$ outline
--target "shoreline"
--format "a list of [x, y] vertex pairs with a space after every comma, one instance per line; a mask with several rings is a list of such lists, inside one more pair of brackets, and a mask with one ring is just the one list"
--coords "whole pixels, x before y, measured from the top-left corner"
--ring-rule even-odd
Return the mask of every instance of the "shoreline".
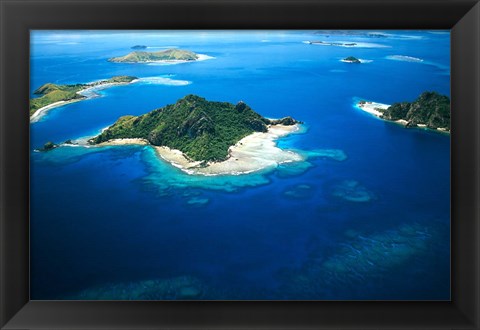
[[49, 110], [62, 106], [81, 101], [85, 99], [86, 98], [81, 98], [83, 99], [74, 99], [66, 101], [58, 101], [38, 109], [30, 116], [30, 123], [34, 123], [39, 121], [41, 118], [47, 114]]
[[356, 102], [356, 107], [363, 111], [364, 111], [380, 119], [384, 119], [380, 117], [383, 115], [383, 112], [379, 110], [385, 110], [392, 105], [375, 102], [365, 101], [365, 103]]
[[382, 118], [383, 112], [377, 109], [385, 110], [392, 105], [368, 101], [364, 101], [366, 103], [360, 104], [360, 102], [356, 102], [355, 107], [376, 117], [381, 120], [393, 123], [398, 124], [406, 128], [417, 128], [424, 129], [436, 132], [442, 132], [440, 133], [450, 134], [450, 131], [445, 128], [435, 128], [437, 129], [428, 128], [426, 124], [417, 124], [414, 126], [409, 126], [410, 123], [406, 120], [402, 119], [396, 120], [390, 120]]
[[[95, 90], [101, 90], [116, 86], [126, 85], [134, 83], [139, 81], [141, 79], [136, 79], [129, 82], [107, 83], [104, 84], [98, 83], [98, 81], [85, 84], [87, 87], [75, 93], [84, 97], [79, 99], [74, 99], [63, 101], [58, 101], [45, 106], [36, 110], [30, 117], [30, 123], [37, 122], [51, 110], [55, 108], [77, 102], [99, 97], [99, 94], [94, 93]], [[99, 85], [88, 86], [96, 83]]]
[[[229, 148], [229, 155], [227, 159], [219, 162], [194, 161], [190, 159], [179, 150], [173, 149], [163, 146], [152, 146], [158, 157], [186, 173], [192, 175], [216, 176], [219, 175], [238, 175], [247, 174], [270, 168], [274, 168], [283, 163], [296, 162], [306, 160], [303, 156], [293, 151], [280, 149], [276, 144], [276, 140], [287, 135], [300, 131], [300, 124], [293, 125], [275, 125], [269, 126], [268, 131], [264, 133], [260, 132], [255, 132], [245, 137]], [[106, 146], [129, 145], [151, 145], [144, 139], [127, 139], [114, 139], [98, 144], [98, 147]]]

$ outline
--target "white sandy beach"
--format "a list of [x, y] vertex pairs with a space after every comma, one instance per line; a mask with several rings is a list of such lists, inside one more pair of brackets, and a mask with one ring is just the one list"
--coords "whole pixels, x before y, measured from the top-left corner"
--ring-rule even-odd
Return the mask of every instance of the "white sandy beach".
[[39, 121], [49, 110], [65, 105], [83, 100], [81, 99], [72, 99], [74, 100], [65, 101], [61, 101], [55, 102], [44, 107], [37, 109], [34, 114], [32, 114], [30, 118], [30, 122], [33, 123]]
[[[229, 158], [221, 162], [210, 162], [206, 165], [199, 161], [192, 161], [185, 156], [181, 151], [162, 146], [154, 146], [158, 156], [176, 167], [189, 174], [204, 175], [208, 176], [219, 175], [235, 175], [246, 174], [268, 168], [273, 168], [283, 163], [302, 161], [304, 157], [292, 151], [279, 149], [276, 145], [276, 140], [291, 133], [299, 130], [299, 125], [275, 125], [269, 127], [268, 132], [264, 133], [256, 132], [244, 138], [234, 145], [229, 148]], [[148, 141], [141, 139], [115, 139], [100, 144], [97, 146], [126, 145], [134, 144], [141, 145], [149, 145]]]
[[357, 107], [362, 110], [371, 114], [377, 117], [380, 117], [383, 113], [384, 112], [380, 110], [386, 110], [391, 105], [374, 102], [366, 102], [362, 104], [358, 103], [357, 102]]
[[[408, 121], [403, 119], [400, 119], [393, 122], [403, 125], [404, 126], [406, 126], [408, 123]], [[426, 128], [426, 125], [425, 126]]]
[[[368, 102], [368, 101], [363, 104], [357, 103], [357, 107], [362, 110], [375, 116], [381, 119], [381, 115], [384, 114], [382, 110], [386, 110], [391, 105], [381, 103], [373, 102]], [[407, 121], [403, 119], [398, 119], [400, 120], [392, 121], [392, 122], [405, 126], [409, 123]], [[421, 123], [419, 126], [420, 127]]]

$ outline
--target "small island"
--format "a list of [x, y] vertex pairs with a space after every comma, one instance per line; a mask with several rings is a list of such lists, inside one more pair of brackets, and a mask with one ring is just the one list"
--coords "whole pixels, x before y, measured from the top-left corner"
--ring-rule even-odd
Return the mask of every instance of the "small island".
[[351, 56], [348, 57], [343, 59], [342, 62], [351, 63], [360, 64], [361, 62], [358, 58]]
[[116, 76], [109, 79], [89, 83], [81, 84], [59, 85], [51, 83], [46, 83], [33, 92], [39, 97], [30, 99], [29, 109], [31, 122], [37, 120], [49, 110], [59, 106], [89, 98], [85, 93], [92, 89], [106, 88], [111, 86], [127, 84], [139, 79], [137, 77], [129, 76]]
[[370, 102], [363, 100], [357, 103], [358, 108], [382, 119], [395, 122], [403, 125], [408, 128], [412, 127], [427, 128], [433, 130], [444, 132], [450, 132], [450, 100], [448, 96], [441, 95], [436, 92], [424, 92], [413, 102], [403, 102], [390, 105], [380, 103]]
[[111, 58], [107, 61], [118, 63], [141, 63], [164, 62], [186, 62], [195, 61], [200, 59], [199, 55], [191, 51], [179, 49], [172, 48], [170, 49], [153, 52], [139, 51], [135, 51], [123, 56]]
[[134, 45], [136, 46], [132, 46], [131, 49], [138, 50], [142, 50], [147, 48], [147, 46], [145, 45]]
[[50, 141], [49, 141], [44, 144], [43, 148], [37, 150], [40, 151], [48, 151], [53, 150], [53, 149], [58, 147], [58, 145]]
[[358, 37], [379, 38], [387, 38], [388, 34], [380, 32], [372, 32], [357, 30], [320, 30], [322, 31], [317, 31], [312, 34], [317, 35], [323, 35], [327, 37], [332, 36], [349, 36]]
[[332, 46], [349, 47], [353, 47], [357, 46], [357, 43], [353, 42], [328, 42], [316, 40], [314, 41], [307, 41], [306, 43], [310, 44], [311, 45], [315, 45]]
[[303, 157], [296, 153], [278, 148], [274, 142], [278, 138], [298, 130], [300, 122], [290, 117], [275, 120], [262, 117], [242, 101], [236, 104], [210, 101], [195, 95], [188, 95], [174, 103], [140, 116], [123, 116], [99, 135], [89, 140], [89, 144], [102, 146], [109, 145], [141, 144], [154, 146], [159, 156], [190, 174], [216, 175], [221, 174], [235, 174], [248, 173], [270, 167], [275, 167], [284, 162], [302, 161]]

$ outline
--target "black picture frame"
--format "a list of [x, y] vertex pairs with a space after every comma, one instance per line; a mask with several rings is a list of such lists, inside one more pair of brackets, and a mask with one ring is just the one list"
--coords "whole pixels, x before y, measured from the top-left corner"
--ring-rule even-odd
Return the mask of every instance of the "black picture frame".
[[[480, 3], [470, 0], [370, 1], [356, 0], [339, 1], [303, 0], [253, 1], [229, 0], [150, 0], [95, 0], [0, 0], [1, 47], [0, 68], [0, 167], [1, 171], [0, 192], [0, 268], [0, 329], [209, 329], [278, 328], [287, 329], [328, 328], [394, 329], [478, 329], [480, 324], [479, 313], [479, 235], [480, 101]], [[29, 120], [27, 111], [29, 98], [29, 29], [451, 29], [451, 73], [452, 125], [451, 131], [452, 225], [452, 300], [448, 302], [264, 302], [260, 301], [210, 302], [125, 302], [29, 301]]]

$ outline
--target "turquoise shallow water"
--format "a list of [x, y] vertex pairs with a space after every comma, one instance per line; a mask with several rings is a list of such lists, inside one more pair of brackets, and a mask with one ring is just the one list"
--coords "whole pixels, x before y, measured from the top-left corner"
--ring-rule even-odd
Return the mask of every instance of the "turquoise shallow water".
[[[422, 91], [433, 90], [449, 96], [449, 34], [417, 31], [389, 31], [384, 39], [363, 36], [328, 36], [329, 40], [375, 43], [374, 48], [352, 48], [304, 44], [304, 40], [327, 40], [325, 36], [311, 31], [191, 32], [33, 31], [32, 35], [31, 92], [47, 81], [61, 84], [93, 81], [127, 73], [144, 79], [139, 83], [102, 90], [99, 97], [53, 109], [38, 122], [31, 124], [31, 299], [351, 299], [449, 299], [450, 136], [418, 129], [408, 129], [376, 119], [352, 106], [358, 98], [385, 103], [415, 99]], [[190, 176], [159, 160], [149, 146], [128, 146], [99, 148], [63, 147], [44, 154], [32, 151], [47, 141], [59, 142], [94, 135], [124, 114], [138, 115], [170, 103], [192, 92], [211, 100], [235, 102], [243, 100], [263, 116], [274, 118], [290, 115], [305, 122], [303, 133], [287, 136], [277, 142], [281, 148], [298, 150], [309, 157], [305, 162], [283, 165], [274, 170], [239, 176], [205, 177]], [[156, 47], [181, 47], [214, 57], [207, 61], [174, 65], [123, 64], [106, 62], [106, 58], [126, 54], [136, 43]], [[354, 65], [339, 61], [350, 54], [372, 62]], [[388, 59], [394, 54], [423, 58], [423, 63]]]

